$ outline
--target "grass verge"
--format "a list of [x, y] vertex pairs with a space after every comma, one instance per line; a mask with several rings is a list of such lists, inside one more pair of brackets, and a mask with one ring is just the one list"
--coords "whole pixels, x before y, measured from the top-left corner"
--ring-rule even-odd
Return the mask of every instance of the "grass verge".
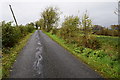
[[42, 31], [47, 35], [51, 38], [51, 39], [55, 41], [69, 51], [78, 58], [87, 64], [96, 71], [102, 75], [100, 76], [103, 76], [105, 78], [120, 78], [120, 73], [119, 75], [120, 70], [119, 65], [119, 61], [113, 60], [107, 55], [104, 55], [104, 51], [102, 50], [93, 50], [88, 48], [80, 47], [75, 47], [75, 45], [73, 44], [68, 44], [68, 43], [66, 44], [65, 40], [64, 40], [60, 38], [55, 35], [53, 35], [50, 33]]
[[23, 48], [26, 44], [28, 40], [33, 33], [29, 33], [29, 34], [20, 40], [19, 39], [19, 43], [17, 44], [12, 48], [10, 48], [8, 55], [7, 53], [3, 53], [2, 64], [2, 77], [4, 78], [8, 78], [10, 73], [11, 70], [12, 72], [12, 66], [13, 64], [16, 60], [18, 54]]

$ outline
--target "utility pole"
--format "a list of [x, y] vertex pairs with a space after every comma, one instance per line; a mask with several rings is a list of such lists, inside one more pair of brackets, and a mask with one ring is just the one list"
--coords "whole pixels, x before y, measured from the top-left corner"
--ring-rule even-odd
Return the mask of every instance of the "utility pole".
[[14, 19], [17, 27], [18, 27], [17, 20], [16, 19], [13, 11], [11, 5], [9, 5], [11, 11]]

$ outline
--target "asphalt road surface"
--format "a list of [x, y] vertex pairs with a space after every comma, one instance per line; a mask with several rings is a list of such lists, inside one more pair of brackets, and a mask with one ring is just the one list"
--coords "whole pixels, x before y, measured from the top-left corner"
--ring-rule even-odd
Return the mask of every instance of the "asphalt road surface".
[[39, 31], [37, 30], [31, 37], [28, 42], [27, 44], [20, 53], [17, 58], [16, 61], [13, 66], [10, 76], [12, 78], [100, 78], [101, 76], [96, 72], [81, 61], [79, 60], [62, 47], [52, 40], [46, 35], [41, 31], [39, 29]]

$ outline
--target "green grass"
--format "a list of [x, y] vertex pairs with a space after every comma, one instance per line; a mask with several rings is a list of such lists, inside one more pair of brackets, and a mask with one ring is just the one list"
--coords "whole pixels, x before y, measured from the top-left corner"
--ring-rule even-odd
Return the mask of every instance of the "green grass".
[[[76, 44], [70, 44], [66, 43], [66, 41], [62, 39], [55, 35], [53, 35], [47, 32], [43, 32], [46, 34], [52, 39], [65, 48], [69, 51], [74, 55], [85, 63], [87, 64], [92, 68], [103, 76], [103, 77], [108, 78], [120, 78], [120, 69], [119, 64], [120, 66], [119, 62], [120, 60], [116, 59], [116, 56], [113, 56], [111, 57], [106, 53], [107, 52], [101, 49], [102, 50], [94, 50], [87, 48], [80, 46], [82, 47], [77, 47]], [[103, 41], [101, 41], [105, 39], [100, 37], [100, 39], [103, 39], [100, 41], [104, 42]], [[110, 40], [113, 41], [113, 40], [115, 39]], [[107, 44], [110, 42], [106, 43]], [[105, 40], [107, 40], [106, 38]]]
[[2, 77], [4, 78], [8, 78], [11, 70], [12, 68], [13, 63], [15, 62], [18, 54], [26, 44], [28, 40], [33, 33], [29, 33], [29, 34], [20, 40], [19, 39], [19, 43], [14, 46], [15, 47], [10, 48], [9, 53], [3, 53], [2, 64], [3, 68], [2, 66]]
[[109, 56], [109, 57], [113, 58], [112, 59], [116, 57], [116, 58], [120, 58], [120, 57], [117, 56], [120, 56], [119, 50], [120, 46], [120, 38], [119, 37], [105, 36], [97, 36], [97, 38], [100, 42], [102, 45], [101, 46], [101, 50], [104, 50], [106, 54], [107, 53]]
[[99, 41], [104, 45], [102, 46], [108, 46], [108, 45], [114, 48], [115, 49], [119, 46], [120, 46], [118, 43], [120, 40], [120, 38], [118, 37], [113, 37], [101, 36], [96, 36]]

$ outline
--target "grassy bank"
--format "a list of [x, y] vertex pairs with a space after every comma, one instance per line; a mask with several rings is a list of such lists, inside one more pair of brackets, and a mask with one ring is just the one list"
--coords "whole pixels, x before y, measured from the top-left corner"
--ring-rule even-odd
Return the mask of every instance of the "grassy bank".
[[69, 44], [64, 40], [55, 35], [53, 35], [47, 32], [43, 32], [46, 34], [55, 41], [62, 46], [72, 53], [73, 55], [78, 56], [76, 57], [80, 59], [87, 64], [92, 68], [103, 76], [103, 77], [108, 78], [120, 78], [120, 76], [119, 72], [120, 74], [119, 61], [114, 59], [116, 59], [116, 56], [113, 56], [112, 58], [108, 55], [105, 53], [107, 52], [101, 49], [99, 50], [93, 50], [89, 48], [87, 48], [80, 46], [82, 47], [77, 47], [76, 44], [69, 43]]
[[10, 49], [8, 52], [6, 48], [6, 52], [8, 53], [3, 53], [2, 64], [3, 68], [2, 66], [2, 77], [5, 78], [9, 77], [10, 71], [12, 71], [12, 66], [13, 64], [16, 60], [18, 54], [23, 48], [26, 44], [28, 40], [33, 33], [29, 33], [29, 34], [20, 40], [19, 39], [18, 45], [17, 43], [14, 47], [10, 48]]

